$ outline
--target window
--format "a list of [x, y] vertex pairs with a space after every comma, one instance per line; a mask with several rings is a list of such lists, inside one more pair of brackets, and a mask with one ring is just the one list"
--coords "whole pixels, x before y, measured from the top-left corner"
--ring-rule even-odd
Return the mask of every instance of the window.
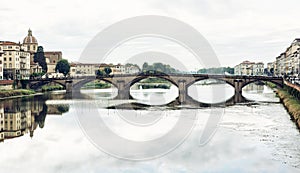
[[7, 64], [5, 62], [4, 64], [4, 68], [7, 68]]
[[12, 68], [12, 63], [9, 63], [9, 68]]
[[13, 58], [9, 57], [9, 61], [13, 60], [11, 59]]
[[6, 61], [6, 57], [5, 56], [4, 61]]

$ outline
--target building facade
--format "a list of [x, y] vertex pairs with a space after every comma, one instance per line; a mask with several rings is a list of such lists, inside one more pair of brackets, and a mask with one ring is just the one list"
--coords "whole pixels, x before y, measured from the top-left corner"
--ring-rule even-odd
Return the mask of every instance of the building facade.
[[259, 76], [264, 74], [264, 63], [260, 62], [253, 64], [252, 69], [252, 75]]
[[290, 75], [298, 74], [299, 72], [299, 57], [300, 43], [300, 39], [295, 39], [289, 47], [287, 48], [286, 53], [286, 73]]
[[24, 45], [27, 49], [27, 51], [33, 54], [37, 52], [38, 44], [37, 40], [32, 34], [32, 30], [30, 29], [29, 28], [27, 36], [23, 39], [23, 47]]
[[0, 47], [0, 80], [3, 80], [3, 55], [2, 57], [3, 54], [3, 50], [1, 45]]
[[139, 67], [136, 65], [125, 65], [125, 73], [128, 74], [135, 74], [140, 72], [141, 71]]
[[78, 63], [72, 62], [74, 63], [70, 63], [70, 76], [91, 76], [96, 75], [98, 70], [104, 72], [106, 67], [111, 69], [111, 75], [116, 74], [133, 74], [138, 73], [140, 72], [140, 68], [136, 65], [131, 65], [113, 64], [109, 64], [101, 63], [103, 64], [80, 63], [76, 62]]
[[98, 64], [82, 63], [74, 63], [72, 64], [74, 70], [74, 66], [76, 70], [74, 71], [76, 71], [75, 74], [84, 75], [95, 75], [97, 70], [98, 70], [100, 65]]
[[40, 64], [34, 62], [34, 55], [37, 51], [38, 47], [38, 42], [36, 38], [36, 37], [33, 36], [31, 28], [30, 30], [29, 28], [27, 36], [23, 39], [23, 46], [27, 48], [27, 50], [30, 54], [30, 74], [37, 73], [41, 73], [42, 71], [42, 67], [38, 65]]
[[256, 62], [244, 61], [243, 62], [239, 64], [234, 67], [234, 74], [237, 75], [263, 75], [264, 73], [264, 64], [262, 62], [254, 63]]
[[[32, 32], [29, 28], [27, 36], [24, 38], [23, 42], [23, 46], [27, 48], [27, 50], [30, 54], [30, 64], [31, 74], [34, 73], [41, 73], [42, 71], [42, 67], [38, 65], [40, 64], [34, 62], [34, 55], [37, 51], [39, 46], [36, 37], [33, 36]], [[58, 61], [62, 59], [62, 52], [60, 51], [45, 51], [44, 54], [46, 61], [48, 70], [47, 73], [55, 73], [55, 68]]]
[[140, 72], [140, 68], [136, 65], [129, 65], [125, 64], [127, 65], [118, 64], [114, 65], [115, 64], [100, 64], [99, 69], [99, 70], [104, 71], [105, 68], [107, 67], [111, 68], [112, 71], [111, 74], [133, 74], [138, 73]]
[[234, 67], [235, 73], [234, 71], [235, 75], [252, 75], [252, 68], [255, 63], [253, 62], [247, 61], [243, 61], [243, 62], [239, 64]]
[[0, 41], [0, 46], [3, 51], [3, 78], [6, 79], [12, 79], [10, 80], [17, 79], [29, 79], [30, 73], [30, 54], [27, 50], [27, 47], [17, 43], [6, 41]]
[[298, 38], [296, 38], [286, 50], [285, 52], [281, 53], [281, 55], [277, 57], [276, 58], [276, 62], [275, 75], [281, 76], [290, 75], [298, 76], [300, 72], [300, 39]]
[[54, 73], [56, 72], [55, 69], [57, 62], [61, 60], [62, 58], [62, 52], [60, 51], [46, 51], [48, 52], [44, 52], [44, 57], [45, 55], [48, 71], [48, 73]]
[[286, 72], [287, 71], [286, 64], [286, 55], [285, 53], [281, 53], [277, 58], [276, 56], [276, 63], [275, 61], [276, 66], [275, 71], [275, 75], [279, 76], [283, 76]]
[[4, 141], [5, 136], [4, 135], [4, 109], [3, 105], [0, 104], [0, 142]]

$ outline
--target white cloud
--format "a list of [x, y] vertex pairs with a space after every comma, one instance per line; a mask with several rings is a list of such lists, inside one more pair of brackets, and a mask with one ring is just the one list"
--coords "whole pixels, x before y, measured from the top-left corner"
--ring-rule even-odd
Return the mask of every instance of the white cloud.
[[294, 38], [298, 36], [300, 29], [298, 22], [298, 0], [277, 1], [265, 0], [266, 1], [254, 0], [246, 0], [242, 1], [234, 0], [217, 0], [213, 1], [205, 0], [184, 0], [170, 1], [148, 0], [140, 1], [136, 0], [124, 1], [118, 0], [106, 1], [86, 0], [64, 1], [55, 0], [49, 1], [41, 1], [35, 0], [25, 1], [13, 0], [1, 2], [0, 18], [1, 16], [0, 40], [22, 41], [26, 34], [29, 27], [32, 29], [40, 44], [47, 50], [62, 50], [65, 58], [72, 60], [78, 59], [85, 46], [92, 37], [109, 25], [125, 18], [148, 14], [161, 15], [172, 17], [187, 23], [199, 30], [208, 40], [212, 45], [221, 61], [222, 65], [233, 65], [246, 59], [266, 62], [275, 60], [275, 57], [285, 50]]

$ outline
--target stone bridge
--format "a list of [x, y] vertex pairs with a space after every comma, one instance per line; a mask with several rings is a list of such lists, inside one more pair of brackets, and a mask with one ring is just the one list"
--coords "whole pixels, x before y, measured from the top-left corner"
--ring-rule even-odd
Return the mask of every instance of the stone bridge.
[[284, 83], [283, 78], [279, 77], [257, 76], [247, 76], [225, 75], [219, 75], [197, 74], [175, 74], [153, 73], [141, 73], [139, 74], [110, 75], [100, 76], [89, 76], [77, 78], [46, 79], [32, 80], [27, 80], [26, 88], [36, 89], [42, 86], [51, 82], [56, 83], [61, 85], [65, 88], [67, 93], [75, 92], [79, 92], [81, 87], [85, 84], [92, 81], [97, 80], [101, 80], [110, 83], [116, 87], [118, 91], [117, 99], [131, 99], [130, 91], [130, 87], [143, 79], [151, 77], [155, 77], [164, 79], [170, 82], [176, 86], [179, 91], [177, 99], [179, 103], [185, 103], [196, 102], [188, 94], [188, 88], [193, 84], [199, 81], [207, 79], [214, 79], [222, 81], [230, 85], [235, 89], [235, 93], [231, 100], [235, 103], [245, 102], [245, 100], [242, 95], [242, 88], [247, 85], [254, 82], [261, 81], [266, 81], [271, 82], [275, 84], [280, 87], [283, 87]]

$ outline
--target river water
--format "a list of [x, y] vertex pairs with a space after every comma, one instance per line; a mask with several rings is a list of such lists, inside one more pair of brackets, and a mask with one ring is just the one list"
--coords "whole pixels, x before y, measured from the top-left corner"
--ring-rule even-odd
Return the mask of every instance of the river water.
[[[220, 108], [208, 108], [190, 109], [185, 107], [181, 109], [163, 106], [148, 107], [140, 110], [133, 110], [124, 117], [142, 124], [153, 122], [152, 127], [144, 126], [134, 127], [128, 126], [118, 114], [126, 112], [126, 110], [104, 108], [121, 102], [108, 99], [114, 97], [116, 93], [115, 89], [95, 90], [89, 90], [81, 91], [90, 99], [71, 99], [61, 92], [57, 92], [25, 99], [11, 99], [0, 102], [1, 128], [2, 139], [0, 145], [0, 172], [90, 172], [300, 172], [300, 134], [294, 123], [290, 119], [289, 115], [271, 89], [265, 86], [249, 85], [243, 91], [243, 96], [253, 101], [253, 102]], [[169, 152], [163, 152], [159, 155], [136, 161], [130, 160], [130, 153], [125, 153], [132, 150], [124, 143], [117, 143], [109, 136], [102, 136], [100, 132], [99, 140], [90, 135], [83, 121], [79, 120], [83, 117], [91, 118], [92, 104], [97, 106], [98, 118], [105, 119], [105, 124], [118, 136], [136, 142], [147, 142], [161, 137], [172, 130], [178, 119], [186, 124], [193, 122], [193, 127], [183, 141]], [[214, 86], [194, 86], [189, 93], [194, 99], [204, 102], [218, 102], [223, 99], [228, 99], [234, 90], [227, 86], [216, 85]], [[171, 87], [170, 90], [155, 89], [151, 90], [134, 90], [130, 93], [139, 103], [160, 105], [177, 97], [173, 91], [179, 91]], [[205, 144], [199, 143], [201, 136], [205, 130], [211, 117], [218, 121], [213, 112], [217, 110], [220, 120], [213, 134]], [[170, 144], [166, 141], [157, 148], [156, 146], [140, 148], [139, 153], [151, 156], [160, 149], [165, 149]], [[224, 89], [225, 93], [223, 97], [216, 97], [212, 100], [211, 87]], [[112, 147], [105, 151], [105, 146], [99, 146], [104, 141], [109, 141]], [[193, 118], [186, 116], [181, 112], [195, 114]], [[116, 153], [108, 150], [116, 146]], [[156, 116], [157, 112], [163, 112], [163, 116]], [[122, 159], [115, 158], [124, 156]]]

